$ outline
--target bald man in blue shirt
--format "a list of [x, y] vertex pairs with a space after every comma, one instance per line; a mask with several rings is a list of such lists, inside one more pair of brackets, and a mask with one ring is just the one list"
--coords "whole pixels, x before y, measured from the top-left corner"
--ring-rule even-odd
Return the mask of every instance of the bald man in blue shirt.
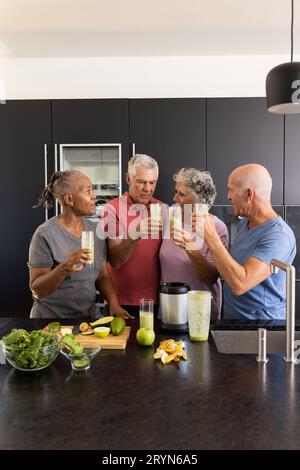
[[237, 235], [229, 253], [222, 243], [215, 229], [213, 218], [209, 215], [202, 216], [194, 215], [193, 225], [196, 230], [202, 223], [202, 232], [207, 243], [214, 256], [215, 265], [224, 281], [224, 295], [223, 318], [228, 319], [241, 319], [260, 320], [285, 319], [285, 304], [286, 300], [285, 287], [285, 272], [271, 273], [271, 259], [276, 258], [287, 264], [292, 264], [296, 254], [296, 241], [292, 230], [273, 209], [270, 202], [272, 185], [272, 179], [266, 168], [258, 164], [247, 164], [236, 168], [228, 177], [228, 199], [233, 205], [235, 216], [243, 217], [238, 226]]

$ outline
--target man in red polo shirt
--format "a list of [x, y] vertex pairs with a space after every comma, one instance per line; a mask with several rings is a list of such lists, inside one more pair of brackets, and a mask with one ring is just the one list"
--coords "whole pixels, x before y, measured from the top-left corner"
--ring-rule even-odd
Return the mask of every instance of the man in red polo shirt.
[[152, 157], [138, 153], [132, 157], [128, 164], [128, 172], [125, 177], [128, 185], [128, 192], [123, 193], [122, 197], [111, 200], [104, 208], [101, 224], [107, 236], [109, 271], [118, 295], [119, 303], [130, 313], [137, 315], [140, 298], [151, 298], [157, 307], [158, 301], [158, 292], [160, 275], [159, 252], [161, 241], [161, 236], [158, 220], [150, 220], [150, 204], [157, 204], [161, 202], [153, 197], [158, 178], [158, 164]]

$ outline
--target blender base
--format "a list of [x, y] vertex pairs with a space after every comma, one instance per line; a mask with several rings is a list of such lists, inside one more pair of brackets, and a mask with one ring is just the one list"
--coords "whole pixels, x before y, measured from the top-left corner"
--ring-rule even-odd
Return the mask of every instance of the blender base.
[[188, 323], [180, 324], [168, 324], [161, 322], [160, 325], [160, 330], [163, 331], [170, 331], [179, 333], [183, 333], [188, 332]]

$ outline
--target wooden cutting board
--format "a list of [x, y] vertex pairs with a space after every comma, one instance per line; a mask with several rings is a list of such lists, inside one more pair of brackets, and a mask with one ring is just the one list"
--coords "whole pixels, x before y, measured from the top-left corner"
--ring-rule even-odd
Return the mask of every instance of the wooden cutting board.
[[[97, 337], [94, 335], [90, 335], [86, 336], [81, 334], [76, 334], [76, 338], [82, 345], [87, 346], [101, 346], [102, 349], [125, 349], [127, 344], [128, 339], [130, 334], [131, 327], [127, 326], [120, 335], [116, 336], [109, 334], [109, 336], [102, 338]], [[62, 328], [68, 328], [72, 329], [74, 326], [65, 326], [64, 324]]]

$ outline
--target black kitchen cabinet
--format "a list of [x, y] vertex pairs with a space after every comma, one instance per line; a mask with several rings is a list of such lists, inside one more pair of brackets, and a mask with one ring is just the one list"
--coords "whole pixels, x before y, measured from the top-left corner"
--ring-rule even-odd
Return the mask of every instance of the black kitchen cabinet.
[[[256, 162], [266, 165], [273, 178], [272, 205], [290, 204], [285, 206], [287, 221], [294, 228], [298, 242], [298, 227], [300, 196], [298, 177], [300, 173], [300, 159], [298, 155], [300, 147], [300, 117], [272, 115], [265, 110], [265, 98], [237, 98], [177, 99], [156, 99], [58, 100], [40, 100], [8, 101], [0, 106], [0, 145], [2, 169], [1, 209], [5, 217], [2, 224], [1, 247], [2, 262], [0, 316], [25, 316], [29, 314], [32, 302], [28, 282], [28, 249], [31, 237], [37, 226], [45, 221], [45, 211], [41, 208], [31, 209], [45, 184], [45, 171], [44, 150], [48, 153], [48, 180], [55, 167], [55, 144], [66, 144], [103, 143], [122, 144], [122, 157], [123, 191], [127, 188], [124, 178], [128, 162], [135, 147], [135, 153], [145, 153], [154, 157], [159, 163], [160, 171], [156, 197], [171, 204], [174, 192], [173, 174], [182, 167], [192, 166], [211, 171], [219, 194], [212, 212], [225, 219], [233, 239], [235, 232], [232, 208], [228, 206], [226, 185], [228, 174], [236, 167], [245, 163]], [[300, 279], [300, 259], [296, 256], [295, 263], [298, 279]], [[297, 285], [297, 297], [300, 290], [300, 280]]]
[[99, 100], [95, 99], [78, 99], [74, 100], [52, 100], [52, 140], [54, 145], [64, 144], [93, 143], [118, 143], [122, 144], [122, 172], [123, 176], [122, 187], [126, 189], [126, 184], [124, 178], [124, 174], [127, 169], [129, 146], [129, 104], [127, 99], [103, 99]]
[[[37, 226], [45, 221], [45, 212], [43, 208], [32, 208], [45, 184], [45, 161], [44, 156], [45, 144], [49, 152], [49, 145], [51, 141], [51, 106], [50, 101], [38, 100], [14, 101], [12, 100], [0, 105], [0, 149], [2, 170], [1, 199], [2, 228], [1, 233], [1, 291], [0, 316], [24, 316], [29, 315], [32, 303], [31, 294], [28, 285], [28, 249], [31, 238]], [[49, 166], [48, 171], [51, 171], [51, 162]]]
[[295, 258], [293, 264], [295, 266], [296, 274], [296, 278], [299, 282], [300, 284], [300, 205], [296, 206], [297, 205], [293, 206], [286, 206], [286, 221], [292, 229], [295, 236], [296, 242], [296, 246], [297, 250]]
[[148, 154], [157, 160], [159, 167], [159, 178], [155, 196], [166, 203], [171, 203], [174, 193], [173, 174], [181, 168], [190, 166], [202, 169], [206, 169], [205, 114], [205, 99], [138, 99], [130, 101], [130, 128], [131, 152]]
[[211, 172], [219, 193], [215, 204], [228, 204], [227, 197], [227, 178], [232, 170], [241, 165], [249, 163], [259, 163], [265, 166], [271, 174], [273, 181], [272, 204], [279, 205], [283, 204], [283, 155], [284, 127], [283, 116], [273, 115], [266, 110], [265, 98], [213, 98], [207, 100], [207, 168]]
[[299, 184], [300, 178], [300, 115], [297, 114], [293, 115], [289, 115], [285, 116], [285, 204], [300, 204], [300, 188]]

